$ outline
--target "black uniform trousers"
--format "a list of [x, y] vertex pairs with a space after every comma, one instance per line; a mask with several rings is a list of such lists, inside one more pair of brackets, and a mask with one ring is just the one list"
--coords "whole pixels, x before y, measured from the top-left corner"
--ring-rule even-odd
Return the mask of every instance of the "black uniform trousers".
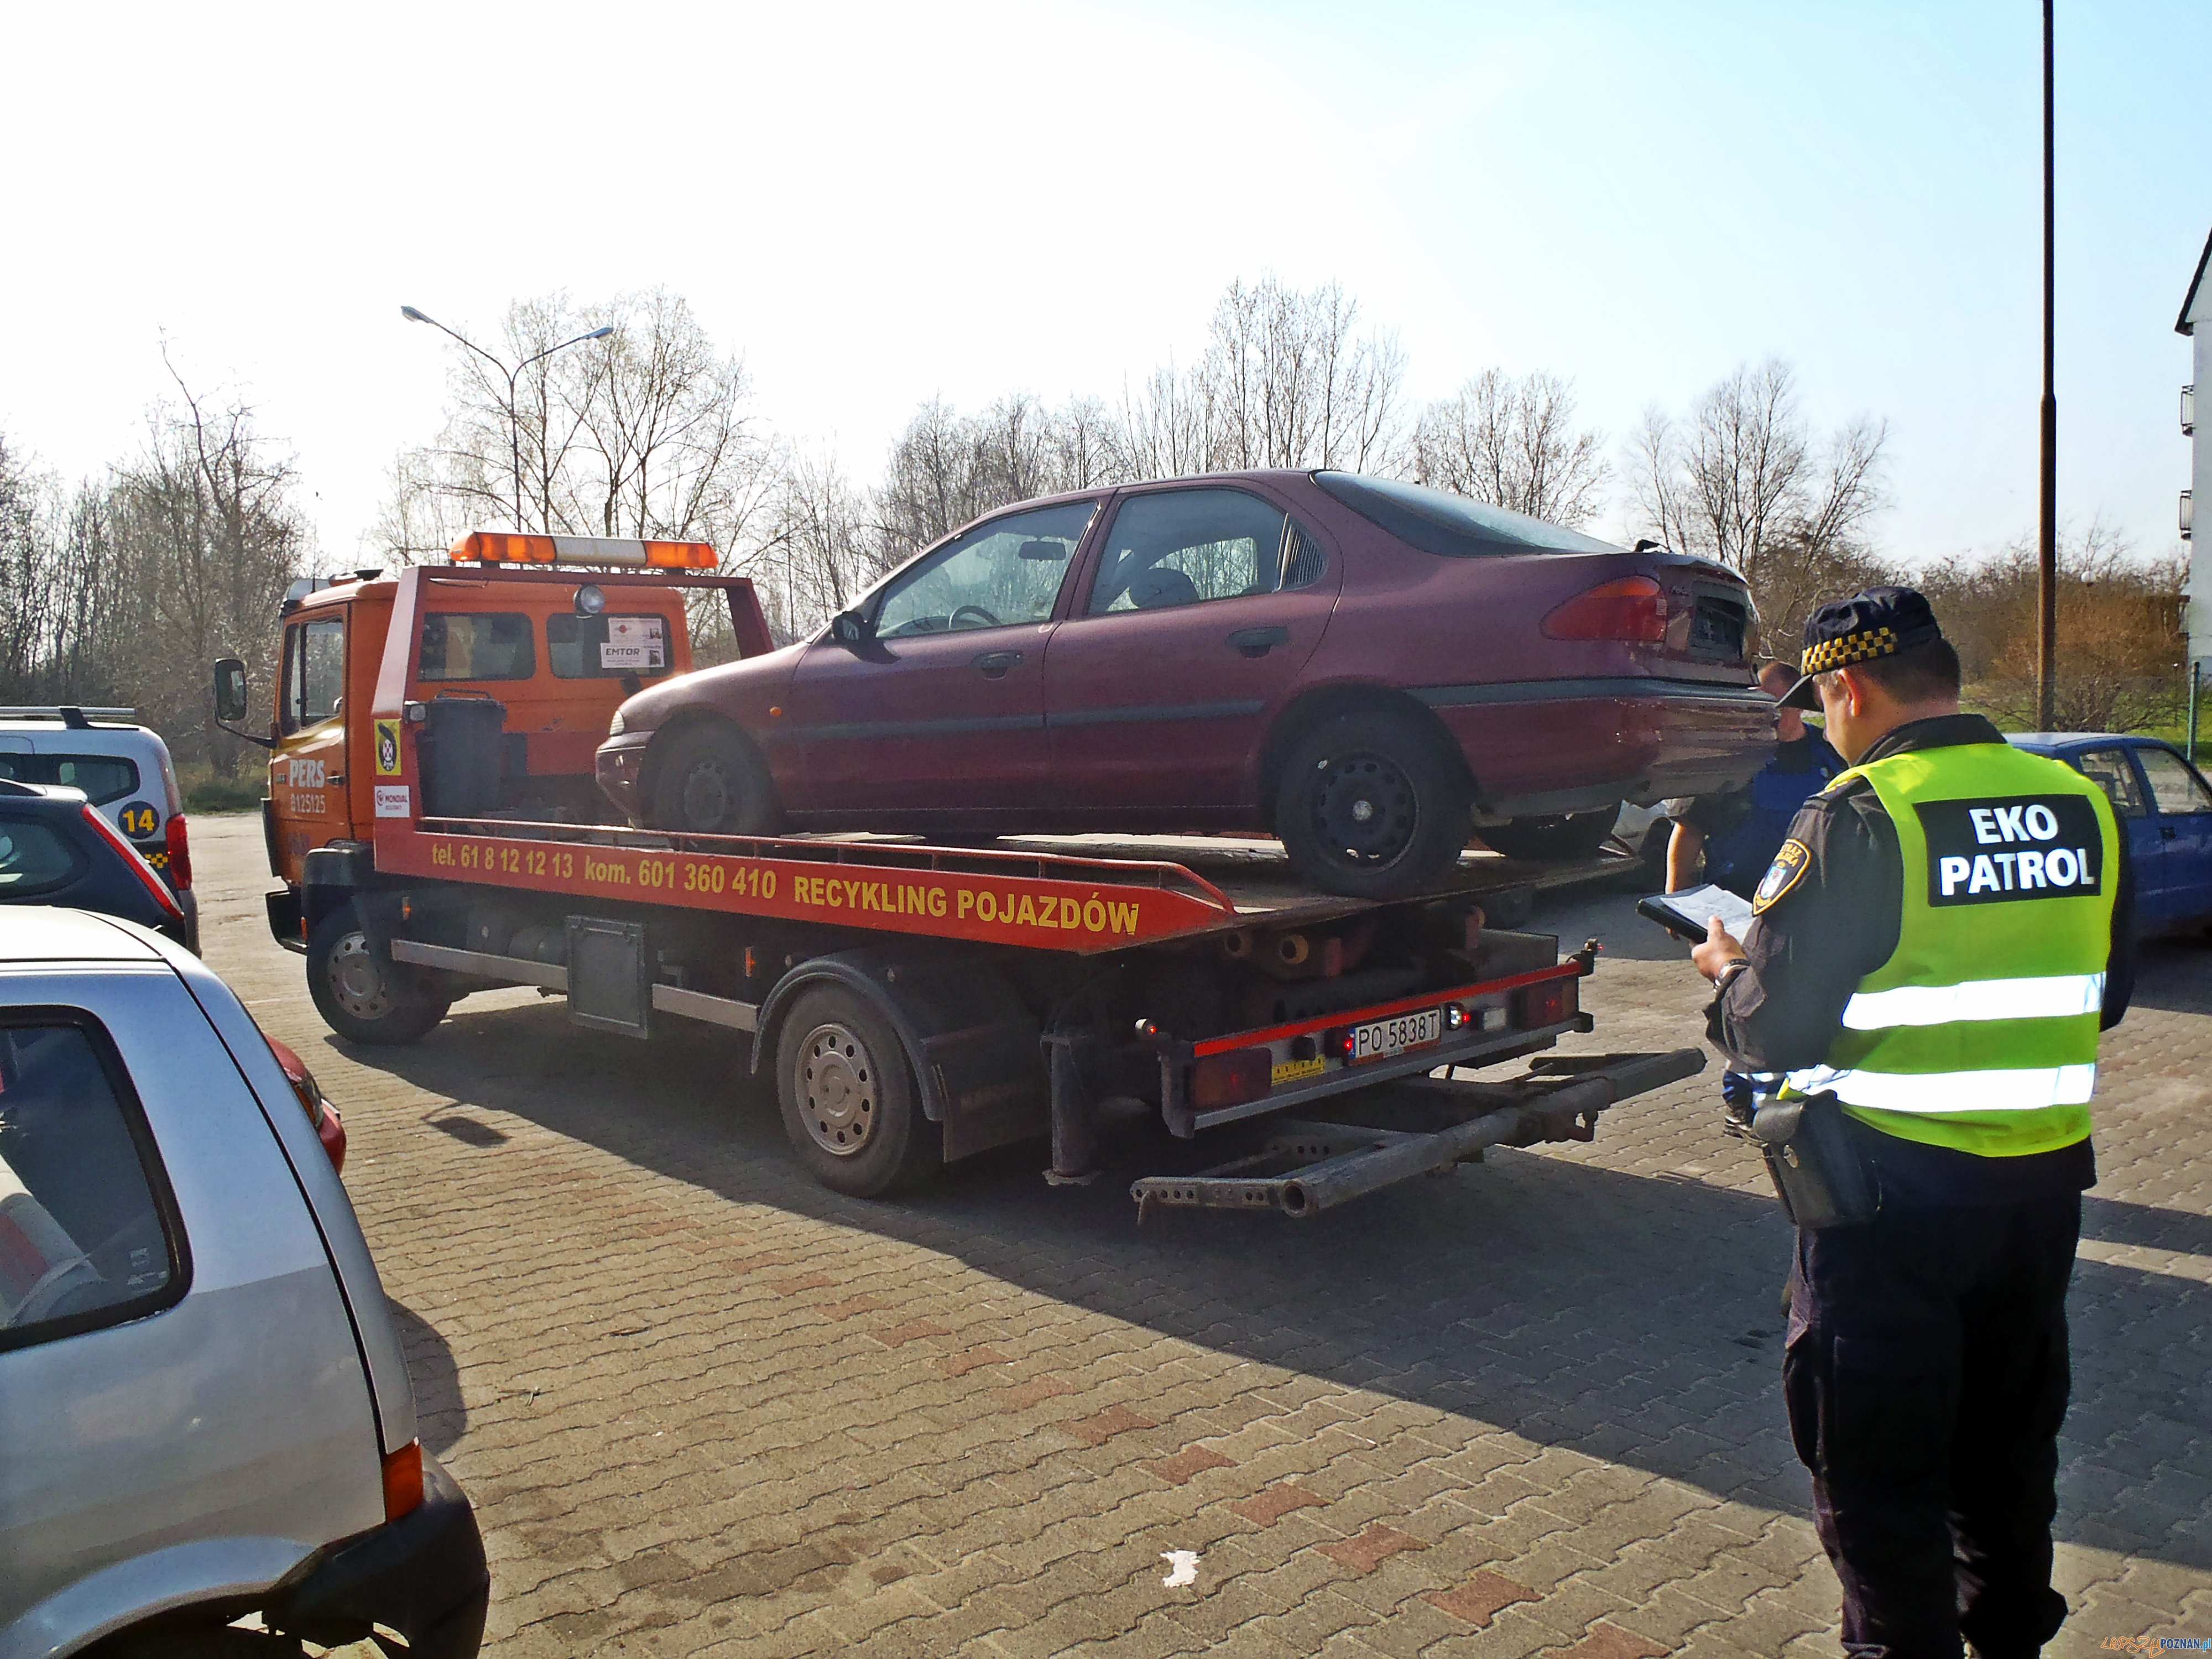
[[1843, 1584], [1844, 1651], [1856, 1659], [1960, 1659], [1962, 1635], [1984, 1659], [2027, 1659], [2058, 1630], [2068, 1607], [2051, 1585], [2057, 1437], [2070, 1385], [2064, 1301], [2080, 1230], [2079, 1193], [1998, 1205], [1885, 1209], [1869, 1223], [1799, 1232], [1784, 1384], [1796, 1450], [1814, 1476], [1817, 1530]]

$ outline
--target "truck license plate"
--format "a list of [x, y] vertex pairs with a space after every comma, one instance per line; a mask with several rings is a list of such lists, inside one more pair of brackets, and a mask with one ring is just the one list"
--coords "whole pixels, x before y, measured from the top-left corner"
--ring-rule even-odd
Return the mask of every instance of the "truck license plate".
[[1362, 1025], [1354, 1029], [1352, 1051], [1349, 1058], [1352, 1064], [1386, 1058], [1440, 1042], [1443, 1027], [1443, 1010], [1434, 1009]]

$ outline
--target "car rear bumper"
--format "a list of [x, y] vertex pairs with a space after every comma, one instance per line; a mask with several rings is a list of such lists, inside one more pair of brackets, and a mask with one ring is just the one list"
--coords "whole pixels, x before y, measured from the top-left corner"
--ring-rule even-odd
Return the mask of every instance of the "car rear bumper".
[[602, 793], [633, 822], [642, 820], [641, 782], [644, 757], [653, 732], [629, 733], [608, 739], [595, 750], [594, 775]]
[[263, 1612], [271, 1626], [326, 1646], [364, 1639], [373, 1624], [397, 1629], [408, 1639], [410, 1654], [423, 1659], [467, 1659], [479, 1651], [489, 1595], [489, 1575], [480, 1533], [470, 1501], [453, 1477], [426, 1452], [423, 1455], [424, 1497], [420, 1505], [398, 1520], [323, 1547], [285, 1578]]
[[1458, 741], [1477, 781], [1483, 811], [1496, 816], [1574, 812], [1618, 802], [1705, 793], [1747, 781], [1770, 757], [1774, 738], [1775, 704], [1755, 688], [1739, 690], [1654, 680], [1607, 679], [1429, 688], [1417, 692]]

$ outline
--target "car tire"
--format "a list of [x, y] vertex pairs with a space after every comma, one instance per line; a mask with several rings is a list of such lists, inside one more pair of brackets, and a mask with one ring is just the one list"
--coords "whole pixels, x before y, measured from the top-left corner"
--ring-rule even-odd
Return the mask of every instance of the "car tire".
[[653, 781], [646, 818], [648, 827], [678, 833], [755, 836], [776, 833], [782, 817], [771, 776], [755, 747], [734, 730], [719, 724], [693, 724], [675, 732], [666, 740], [666, 751], [648, 762]]
[[781, 1022], [776, 1049], [776, 1091], [786, 1132], [802, 1164], [821, 1185], [853, 1197], [876, 1198], [912, 1188], [928, 1181], [942, 1166], [942, 1128], [927, 1118], [901, 1037], [878, 1007], [844, 985], [821, 984], [800, 993]]
[[1311, 884], [1343, 896], [1382, 900], [1413, 896], [1438, 883], [1455, 868], [1469, 832], [1470, 791], [1460, 761], [1435, 734], [1405, 715], [1380, 712], [1342, 715], [1326, 720], [1295, 742], [1286, 756], [1275, 801], [1274, 828], [1294, 870]]
[[353, 1042], [393, 1047], [417, 1042], [444, 1018], [452, 1000], [439, 994], [423, 974], [406, 964], [396, 963], [368, 938], [351, 902], [327, 915], [309, 938], [307, 964], [309, 991], [317, 1008], [332, 1030]]
[[1617, 804], [1591, 812], [1515, 818], [1504, 824], [1480, 828], [1476, 834], [1494, 850], [1506, 857], [1540, 862], [1574, 861], [1596, 857], [1620, 813]]

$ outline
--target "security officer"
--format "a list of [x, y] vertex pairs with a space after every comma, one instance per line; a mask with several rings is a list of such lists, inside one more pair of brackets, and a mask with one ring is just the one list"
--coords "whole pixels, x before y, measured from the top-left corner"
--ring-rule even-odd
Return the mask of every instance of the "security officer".
[[2097, 787], [2063, 764], [2012, 749], [1987, 720], [1960, 713], [1958, 660], [1923, 596], [1907, 587], [1877, 587], [1819, 608], [1807, 624], [1802, 679], [1784, 702], [1826, 712], [1827, 737], [1852, 768], [1804, 806], [1753, 899], [1755, 920], [1738, 942], [1714, 919], [1692, 959], [1718, 989], [1708, 1015], [1715, 1043], [1762, 1084], [1752, 1126], [1798, 1230], [1784, 1382], [1794, 1442], [1814, 1479], [1817, 1528], [1844, 1587], [1844, 1645], [1856, 1659], [1959, 1659], [1962, 1635], [1984, 1659], [2024, 1659], [2057, 1632], [2068, 1609], [2051, 1584], [2057, 1434], [2070, 1387], [2064, 1304], [2085, 1189], [2095, 1181], [2089, 1109], [2100, 1030], [2118, 1023], [2131, 992], [2130, 881], [2111, 805]]

